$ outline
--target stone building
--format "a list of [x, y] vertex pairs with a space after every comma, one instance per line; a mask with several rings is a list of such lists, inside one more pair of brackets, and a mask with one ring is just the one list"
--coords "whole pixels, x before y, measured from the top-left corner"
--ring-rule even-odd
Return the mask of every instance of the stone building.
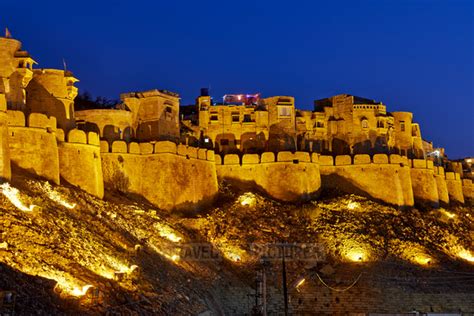
[[253, 103], [247, 105], [243, 94], [241, 103], [213, 104], [210, 96], [206, 93], [197, 98], [196, 103], [198, 114], [198, 128], [194, 127], [195, 133], [199, 139], [199, 143], [212, 147], [219, 152], [239, 151], [244, 152], [295, 150], [311, 151], [328, 154], [354, 154], [397, 153], [411, 157], [424, 157], [424, 151], [419, 124], [413, 122], [412, 113], [406, 112], [387, 112], [385, 105], [372, 100], [345, 94], [315, 101], [314, 111], [296, 110], [294, 98], [289, 96], [277, 96], [257, 100]]
[[5, 37], [0, 37], [0, 93], [5, 95], [8, 109], [17, 110], [24, 110], [26, 105], [26, 88], [33, 77], [33, 65], [37, 63], [32, 58], [27, 51], [21, 50], [21, 42], [10, 37], [12, 36], [6, 31]]
[[315, 101], [314, 111], [296, 111], [296, 124], [299, 148], [323, 153], [342, 154], [355, 154], [396, 153], [411, 157], [423, 157], [424, 154], [420, 128], [418, 124], [413, 122], [413, 115], [409, 112], [387, 112], [386, 107], [383, 103], [368, 99], [350, 95], [344, 94]]
[[62, 129], [66, 132], [76, 127], [74, 111], [74, 100], [79, 90], [73, 85], [78, 81], [70, 71], [54, 69], [35, 69], [33, 72], [33, 77], [26, 90], [28, 96], [26, 104], [26, 112], [31, 113], [40, 113], [56, 117], [58, 127]]
[[240, 151], [246, 153], [268, 150], [272, 151], [295, 150], [295, 111], [294, 98], [289, 96], [276, 96], [263, 99], [254, 98], [252, 102], [245, 102], [247, 95], [235, 95], [238, 99], [242, 98], [242, 102], [225, 102], [221, 104], [212, 104], [210, 96], [205, 93], [196, 99], [196, 105], [198, 109], [198, 128], [194, 128], [201, 144], [209, 146], [220, 152], [227, 152]]
[[106, 140], [110, 143], [116, 140], [124, 140], [128, 142], [135, 140], [141, 142], [164, 140], [178, 141], [180, 136], [179, 121], [179, 95], [175, 93], [164, 90], [148, 90], [150, 91], [128, 93], [122, 94], [121, 99], [122, 103], [113, 109], [97, 109], [77, 111], [76, 116], [78, 127], [83, 130], [97, 132], [101, 138]]

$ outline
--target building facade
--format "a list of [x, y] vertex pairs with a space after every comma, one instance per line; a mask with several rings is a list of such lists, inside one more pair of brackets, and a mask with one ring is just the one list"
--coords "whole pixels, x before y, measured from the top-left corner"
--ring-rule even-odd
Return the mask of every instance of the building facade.
[[219, 152], [226, 153], [236, 151], [245, 153], [267, 151], [301, 150], [329, 154], [358, 154], [395, 153], [411, 157], [425, 157], [419, 124], [413, 122], [412, 112], [387, 112], [385, 105], [369, 99], [343, 94], [315, 101], [314, 111], [299, 110], [295, 108], [295, 99], [289, 96], [275, 96], [258, 100], [254, 103], [213, 104], [210, 95], [202, 95], [196, 99], [198, 119], [194, 127], [188, 122], [183, 122], [191, 128], [201, 144], [205, 143]]

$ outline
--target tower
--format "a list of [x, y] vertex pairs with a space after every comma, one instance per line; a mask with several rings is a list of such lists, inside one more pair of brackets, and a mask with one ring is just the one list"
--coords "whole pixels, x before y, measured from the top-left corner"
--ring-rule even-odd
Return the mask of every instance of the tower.
[[10, 33], [7, 29], [5, 37], [0, 37], [0, 93], [4, 94], [8, 109], [24, 111], [26, 102], [26, 88], [33, 76], [32, 66], [36, 63], [31, 57], [28, 52], [21, 50], [21, 42], [12, 38]]

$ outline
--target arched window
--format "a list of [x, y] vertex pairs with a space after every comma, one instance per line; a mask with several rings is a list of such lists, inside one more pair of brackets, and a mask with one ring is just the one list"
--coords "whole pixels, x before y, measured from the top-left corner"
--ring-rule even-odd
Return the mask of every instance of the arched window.
[[366, 118], [363, 118], [361, 121], [361, 125], [362, 129], [368, 129], [369, 126], [368, 121]]

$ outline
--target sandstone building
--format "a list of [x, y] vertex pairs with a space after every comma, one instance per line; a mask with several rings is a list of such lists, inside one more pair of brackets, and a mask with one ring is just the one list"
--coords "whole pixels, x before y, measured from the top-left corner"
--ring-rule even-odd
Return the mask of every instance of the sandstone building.
[[258, 100], [251, 104], [245, 104], [245, 95], [237, 95], [242, 97], [242, 102], [227, 104], [212, 104], [210, 95], [203, 95], [197, 98], [196, 105], [198, 113], [198, 128], [187, 121], [188, 126], [194, 130], [201, 143], [206, 139], [217, 152], [259, 152], [264, 151], [299, 150], [329, 154], [356, 154], [395, 153], [414, 158], [423, 158], [425, 154], [419, 125], [413, 122], [412, 114], [408, 112], [387, 112], [385, 105], [372, 100], [344, 94], [316, 101], [314, 111], [295, 110], [295, 99], [289, 96], [277, 96]]
[[123, 102], [114, 109], [100, 109], [77, 111], [76, 118], [79, 128], [87, 132], [92, 131], [98, 133], [102, 139], [109, 141], [111, 143], [116, 140], [124, 140], [128, 142], [134, 140], [142, 142], [161, 140], [168, 140], [175, 141], [179, 140], [179, 95], [165, 90], [152, 90], [142, 92], [121, 94], [121, 101]]

